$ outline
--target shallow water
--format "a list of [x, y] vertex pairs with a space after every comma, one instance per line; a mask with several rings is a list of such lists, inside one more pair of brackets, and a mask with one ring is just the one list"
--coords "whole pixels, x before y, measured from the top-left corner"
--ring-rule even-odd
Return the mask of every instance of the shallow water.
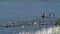
[[[20, 1], [18, 0], [18, 1], [15, 0], [15, 1], [13, 0], [13, 1], [0, 1], [0, 25], [5, 25], [8, 24], [11, 19], [11, 21], [29, 21], [29, 20], [36, 19], [36, 18], [40, 20], [41, 17], [40, 17], [41, 16], [43, 12], [46, 12], [47, 15], [51, 12], [53, 12], [55, 14], [55, 17], [57, 17], [60, 16], [60, 0], [50, 0], [50, 1], [47, 1], [48, 0], [44, 1], [44, 0], [26, 0], [26, 1], [25, 0], [20, 0]], [[48, 30], [50, 30], [50, 28], [51, 26], [55, 27], [55, 25], [52, 25], [50, 26], [51, 25], [41, 26], [41, 25], [33, 25], [33, 26], [18, 26], [18, 27], [9, 27], [10, 28], [0, 27], [0, 34], [21, 34], [22, 33], [22, 34], [25, 34], [26, 33], [26, 34], [37, 34], [38, 33], [38, 34], [43, 34], [46, 33], [46, 28], [48, 33]], [[46, 23], [50, 24], [51, 23], [46, 21]], [[48, 20], [47, 18], [46, 20]], [[43, 30], [42, 32], [41, 30]], [[22, 32], [20, 33], [20, 32]], [[43, 33], [43, 32], [45, 32]], [[39, 17], [39, 18], [38, 17]], [[53, 18], [54, 19], [54, 18]], [[17, 23], [17, 22], [16, 22]], [[31, 33], [32, 32], [32, 33]]]

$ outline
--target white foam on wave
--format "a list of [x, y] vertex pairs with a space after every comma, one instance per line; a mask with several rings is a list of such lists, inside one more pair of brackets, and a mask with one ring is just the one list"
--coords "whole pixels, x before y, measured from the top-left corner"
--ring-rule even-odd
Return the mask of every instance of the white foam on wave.
[[27, 32], [23, 31], [25, 32], [19, 32], [19, 34], [60, 34], [60, 27], [58, 26], [56, 27], [54, 27], [46, 29], [43, 28], [42, 31], [39, 30], [35, 32], [31, 31]]

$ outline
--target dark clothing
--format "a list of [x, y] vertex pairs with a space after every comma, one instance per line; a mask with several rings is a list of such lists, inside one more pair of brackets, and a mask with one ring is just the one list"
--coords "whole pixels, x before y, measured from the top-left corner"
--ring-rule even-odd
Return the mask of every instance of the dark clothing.
[[42, 18], [45, 18], [45, 16], [42, 16]]

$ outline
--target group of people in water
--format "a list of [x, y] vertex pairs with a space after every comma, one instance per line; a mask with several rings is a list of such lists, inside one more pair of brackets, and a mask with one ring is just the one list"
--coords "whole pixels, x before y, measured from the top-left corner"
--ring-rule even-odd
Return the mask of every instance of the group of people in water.
[[[47, 16], [45, 12], [42, 14], [42, 18], [45, 18]], [[52, 17], [54, 16], [54, 13], [52, 12], [48, 15]]]

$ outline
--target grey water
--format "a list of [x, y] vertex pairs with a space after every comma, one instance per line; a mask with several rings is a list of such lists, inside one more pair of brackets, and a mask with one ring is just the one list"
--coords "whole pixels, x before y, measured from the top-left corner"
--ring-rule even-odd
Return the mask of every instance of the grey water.
[[[50, 12], [53, 12], [55, 15], [55, 17], [59, 17], [60, 15], [60, 0], [5, 0], [7, 1], [3, 0], [0, 0], [0, 25], [6, 25], [10, 19], [12, 22], [13, 20], [18, 21], [26, 21], [31, 20], [41, 16], [43, 12], [45, 12], [48, 16]], [[32, 30], [33, 31], [37, 30], [36, 31], [38, 30], [36, 29], [41, 29], [39, 25], [35, 26], [25, 26], [25, 28], [20, 27], [16, 27], [4, 28], [5, 27], [1, 28], [0, 26], [0, 34], [15, 34], [15, 33], [19, 34], [19, 32]], [[38, 18], [38, 19], [39, 19], [40, 18]]]

